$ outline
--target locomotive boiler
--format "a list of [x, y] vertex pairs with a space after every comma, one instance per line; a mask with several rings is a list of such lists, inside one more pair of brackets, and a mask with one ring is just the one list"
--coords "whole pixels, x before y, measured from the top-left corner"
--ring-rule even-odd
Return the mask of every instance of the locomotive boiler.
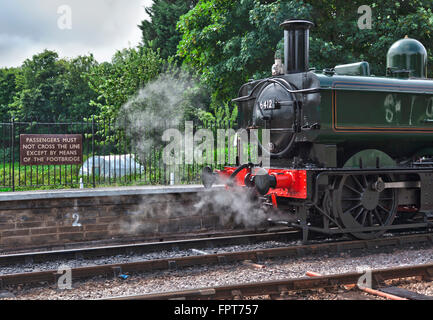
[[309, 67], [309, 31], [313, 23], [303, 20], [287, 20], [281, 24], [284, 30], [284, 66], [274, 68], [275, 75], [269, 78], [249, 82], [242, 86], [238, 98], [233, 100], [239, 104], [240, 126], [249, 132], [267, 128], [270, 133], [270, 142], [262, 146], [263, 152], [270, 156], [270, 167], [261, 168], [259, 164], [241, 164], [213, 172], [208, 168], [204, 169], [203, 178], [206, 186], [211, 186], [217, 176], [224, 177], [243, 187], [251, 189], [268, 205], [285, 213], [293, 225], [302, 229], [306, 240], [310, 231], [328, 234], [349, 234], [361, 239], [377, 238], [388, 231], [412, 228], [430, 228], [429, 215], [433, 208], [433, 80], [427, 79], [427, 53], [425, 48], [418, 40], [406, 38], [398, 41], [388, 51], [386, 77], [378, 77], [371, 74], [369, 64], [365, 61], [337, 66], [333, 68], [317, 71]]

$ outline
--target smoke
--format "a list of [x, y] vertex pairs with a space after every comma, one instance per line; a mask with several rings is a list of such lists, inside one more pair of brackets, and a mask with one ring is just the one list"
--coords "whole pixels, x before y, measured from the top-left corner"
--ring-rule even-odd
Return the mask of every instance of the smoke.
[[[121, 225], [121, 232], [128, 234], [134, 234], [145, 233], [150, 234], [172, 232], [178, 231], [179, 223], [182, 219], [195, 221], [190, 223], [196, 225], [207, 216], [218, 216], [218, 228], [231, 228], [242, 227], [251, 228], [260, 227], [266, 220], [268, 216], [266, 212], [247, 189], [236, 187], [226, 191], [218, 187], [201, 193], [180, 195], [182, 196], [166, 195], [150, 196], [142, 201], [134, 211], [128, 213]], [[204, 229], [204, 226], [200, 226], [196, 229]]]
[[257, 227], [266, 221], [267, 215], [265, 211], [254, 198], [254, 197], [250, 190], [246, 188], [237, 187], [233, 187], [228, 190], [210, 190], [200, 195], [199, 201], [193, 207], [198, 211], [206, 211], [211, 212], [219, 216], [221, 225], [233, 224], [237, 226], [243, 226], [248, 228]]
[[[165, 130], [171, 128], [180, 128], [188, 116], [188, 108], [196, 111], [203, 108], [203, 95], [205, 89], [201, 90], [197, 83], [193, 81], [192, 77], [184, 71], [171, 71], [162, 74], [154, 81], [148, 84], [133, 97], [121, 108], [117, 122], [119, 127], [126, 128], [126, 132], [139, 158], [143, 159], [154, 148], [163, 148], [162, 136]], [[254, 227], [258, 226], [266, 220], [266, 214], [263, 210], [245, 189], [233, 188], [228, 191], [219, 189], [197, 194], [197, 199], [193, 199], [194, 204], [177, 200], [173, 205], [173, 196], [151, 196], [140, 204], [136, 211], [128, 213], [128, 217], [121, 227], [125, 233], [160, 232], [159, 220], [167, 220], [188, 217], [215, 215], [219, 217], [221, 226], [236, 225], [234, 226]]]
[[164, 73], [160, 74], [158, 78], [148, 84], [143, 88], [125, 104], [121, 107], [117, 121], [117, 125], [125, 130], [139, 156], [146, 155], [155, 146], [162, 146], [161, 138], [165, 130], [171, 128], [178, 128], [182, 123], [185, 118], [185, 111], [186, 105], [193, 103], [189, 98], [187, 94], [196, 84], [186, 72], [175, 70], [171, 70]]
[[154, 233], [161, 232], [160, 225], [161, 221], [179, 218], [189, 216], [188, 204], [188, 195], [182, 196], [181, 194], [180, 199], [172, 195], [166, 194], [167, 195], [150, 195], [142, 200], [135, 211], [129, 212], [127, 214], [127, 218], [123, 220], [120, 227], [121, 231], [128, 234], [143, 233]]

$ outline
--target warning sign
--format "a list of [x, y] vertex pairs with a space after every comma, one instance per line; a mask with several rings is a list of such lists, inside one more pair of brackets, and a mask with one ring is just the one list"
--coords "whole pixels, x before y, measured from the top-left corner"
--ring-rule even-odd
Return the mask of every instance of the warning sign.
[[22, 166], [29, 165], [78, 165], [82, 164], [82, 153], [83, 149], [82, 142], [82, 135], [20, 135], [20, 162]]

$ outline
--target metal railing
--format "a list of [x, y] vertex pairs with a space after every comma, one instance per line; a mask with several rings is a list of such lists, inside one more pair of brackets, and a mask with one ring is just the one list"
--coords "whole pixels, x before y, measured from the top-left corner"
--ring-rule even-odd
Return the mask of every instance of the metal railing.
[[[186, 184], [200, 183], [201, 172], [204, 166], [196, 163], [171, 166], [164, 164], [162, 155], [165, 144], [155, 143], [143, 151], [139, 141], [127, 132], [127, 128], [111, 121], [92, 118], [88, 120], [80, 122], [48, 123], [28, 122], [20, 122], [12, 120], [8, 123], [0, 123], [0, 192], [52, 189], [109, 187], [110, 186]], [[20, 160], [20, 134], [81, 134], [83, 138], [83, 165], [21, 165]], [[161, 138], [163, 130], [174, 127], [166, 123], [160, 129], [143, 130], [145, 136]], [[216, 125], [210, 125], [210, 129], [216, 134]], [[204, 126], [194, 126], [194, 130], [198, 130]], [[183, 131], [181, 127], [174, 128]]]

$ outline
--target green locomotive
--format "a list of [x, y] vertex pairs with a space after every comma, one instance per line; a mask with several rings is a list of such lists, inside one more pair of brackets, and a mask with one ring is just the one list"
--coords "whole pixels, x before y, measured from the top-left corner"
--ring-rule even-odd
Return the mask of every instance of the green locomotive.
[[[427, 51], [418, 40], [406, 38], [398, 41], [388, 51], [386, 77], [371, 76], [368, 62], [353, 63], [319, 71], [309, 70], [309, 30], [314, 24], [304, 20], [289, 20], [282, 23], [285, 35], [284, 66], [276, 63], [273, 77], [250, 82], [241, 87], [239, 98], [234, 100], [239, 104], [242, 128], [251, 131], [255, 129], [270, 129], [270, 141], [262, 150], [271, 156], [270, 167], [257, 170], [257, 165], [247, 164], [234, 168], [228, 168], [216, 174], [234, 179], [241, 185], [256, 189], [269, 203], [292, 216], [292, 224], [303, 229], [306, 240], [309, 231], [331, 234], [351, 234], [358, 238], [365, 239], [379, 237], [389, 230], [413, 228], [429, 228], [430, 224], [427, 218], [433, 206], [433, 80], [427, 79]], [[207, 186], [211, 178], [207, 169], [204, 176]]]

